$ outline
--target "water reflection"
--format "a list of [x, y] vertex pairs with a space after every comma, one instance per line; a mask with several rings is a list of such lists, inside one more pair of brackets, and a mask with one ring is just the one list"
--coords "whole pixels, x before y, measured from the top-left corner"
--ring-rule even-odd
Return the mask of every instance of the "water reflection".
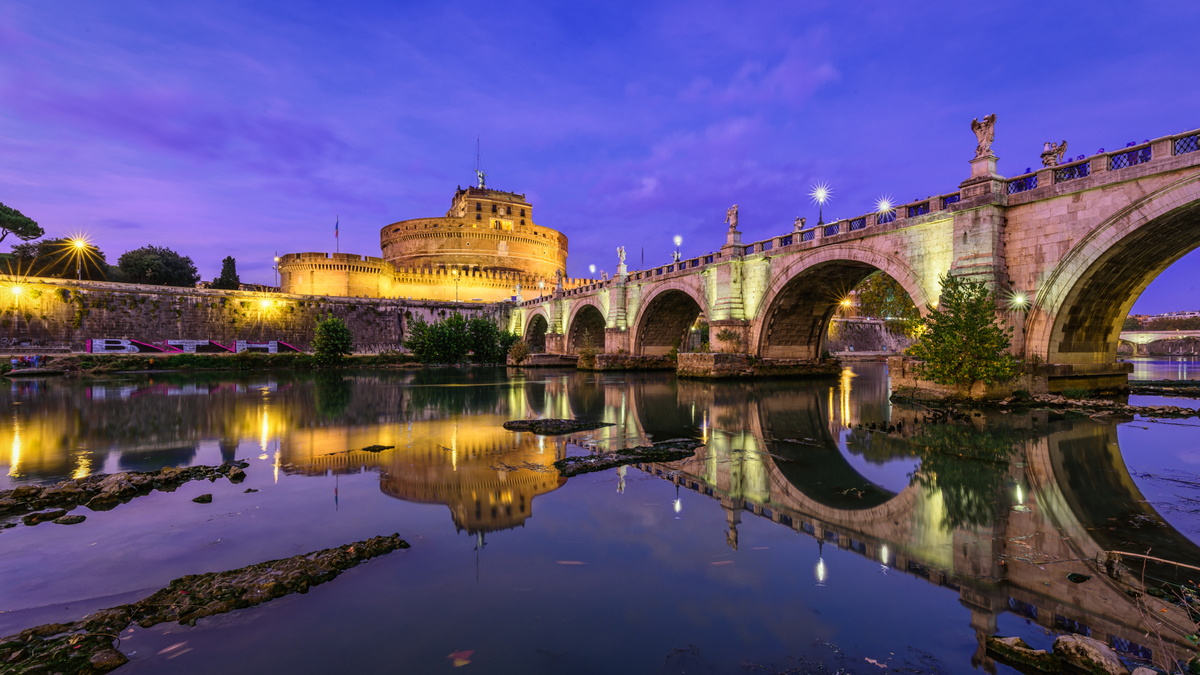
[[[566, 485], [550, 464], [567, 454], [687, 436], [703, 438], [707, 446], [685, 463], [643, 465], [606, 474], [608, 499], [627, 499], [636, 479], [662, 479], [675, 485], [675, 499], [662, 505], [673, 517], [693, 514], [680, 497], [686, 490], [721, 508], [710, 534], [737, 552], [744, 519], [813, 540], [799, 566], [808, 584], [833, 585], [850, 573], [834, 549], [860, 555], [881, 571], [911, 575], [957, 593], [977, 638], [994, 632], [1006, 612], [1051, 629], [1089, 634], [1130, 655], [1172, 657], [1190, 654], [1193, 625], [1185, 609], [1150, 599], [1163, 641], [1151, 640], [1132, 591], [1141, 592], [1141, 579], [1111, 578], [1090, 561], [1103, 551], [1153, 552], [1156, 557], [1200, 565], [1200, 548], [1164, 520], [1141, 494], [1122, 458], [1115, 422], [1063, 417], [1048, 411], [991, 412], [951, 425], [923, 425], [924, 409], [889, 404], [887, 376], [881, 365], [857, 364], [833, 379], [809, 383], [775, 380], [748, 382], [680, 381], [668, 375], [447, 369], [411, 372], [185, 376], [84, 382], [64, 381], [0, 395], [10, 413], [0, 426], [0, 448], [7, 448], [7, 482], [47, 482], [98, 472], [258, 457], [280, 478], [378, 472], [380, 493], [401, 501], [446, 506], [455, 529], [475, 537], [528, 524], [536, 499]], [[515, 434], [502, 429], [503, 421], [537, 415], [611, 422], [613, 426], [564, 439]], [[1148, 564], [1146, 577], [1152, 584], [1186, 581], [1172, 565]], [[1078, 586], [1066, 578], [1070, 572], [1093, 577]], [[982, 651], [976, 664], [994, 669]], [[394, 446], [380, 452], [362, 451], [369, 446]]]
[[1143, 357], [1124, 357], [1122, 360], [1132, 363], [1135, 368], [1129, 378], [1133, 380], [1195, 380], [1200, 379], [1200, 357], [1192, 356], [1147, 356]]

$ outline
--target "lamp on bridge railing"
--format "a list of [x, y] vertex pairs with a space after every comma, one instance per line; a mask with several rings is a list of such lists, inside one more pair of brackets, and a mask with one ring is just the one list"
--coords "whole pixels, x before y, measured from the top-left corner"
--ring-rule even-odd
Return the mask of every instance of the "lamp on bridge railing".
[[679, 262], [681, 255], [679, 249], [682, 243], [683, 239], [681, 235], [675, 235], [673, 238], [673, 242], [676, 248], [675, 249], [673, 258], [674, 262]]
[[876, 214], [887, 214], [895, 207], [890, 196], [881, 196], [876, 203]]
[[813, 201], [819, 205], [819, 216], [818, 225], [823, 225], [823, 206], [830, 198], [832, 194], [832, 190], [828, 184], [824, 182], [820, 182], [815, 185], [809, 194]]

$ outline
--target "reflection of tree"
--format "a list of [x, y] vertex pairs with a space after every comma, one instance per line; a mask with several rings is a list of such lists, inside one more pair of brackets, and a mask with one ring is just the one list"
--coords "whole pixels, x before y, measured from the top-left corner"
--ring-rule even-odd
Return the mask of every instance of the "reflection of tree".
[[415, 409], [423, 409], [452, 414], [469, 414], [495, 411], [500, 402], [502, 393], [507, 390], [496, 381], [496, 370], [436, 368], [417, 371], [408, 391], [411, 406]]
[[910, 439], [913, 447], [921, 459], [921, 464], [910, 477], [910, 484], [918, 484], [927, 490], [940, 492], [944, 507], [942, 528], [947, 531], [962, 527], [984, 526], [990, 524], [994, 518], [997, 492], [1007, 479], [1009, 458], [1014, 451], [1015, 440], [1011, 434], [1001, 430], [983, 430], [957, 425], [934, 425], [924, 428], [921, 434]]
[[850, 430], [846, 437], [847, 450], [852, 454], [861, 456], [866, 461], [879, 466], [898, 459], [917, 456], [918, 451], [909, 440], [880, 432], [875, 432], [859, 428]]
[[353, 384], [339, 373], [333, 372], [317, 372], [314, 378], [316, 393], [316, 405], [318, 413], [324, 418], [334, 418], [343, 414], [353, 398]]

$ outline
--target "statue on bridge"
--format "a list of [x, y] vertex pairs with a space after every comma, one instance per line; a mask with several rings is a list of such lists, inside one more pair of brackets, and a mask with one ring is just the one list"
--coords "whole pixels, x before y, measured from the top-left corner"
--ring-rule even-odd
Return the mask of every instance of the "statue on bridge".
[[796, 217], [794, 224], [794, 232], [799, 232], [805, 227], [806, 221], [806, 217]]
[[564, 276], [561, 269], [556, 269], [555, 273], [556, 279], [556, 291], [563, 291], [563, 280]]
[[729, 232], [736, 232], [738, 224], [738, 205], [736, 204], [727, 209], [727, 218], [725, 222], [729, 224]]
[[625, 247], [621, 246], [617, 247], [617, 252], [619, 260], [619, 265], [624, 265], [626, 260], [626, 251]]
[[1048, 142], [1044, 144], [1044, 149], [1041, 155], [1042, 162], [1044, 167], [1049, 167], [1056, 166], [1063, 162], [1063, 156], [1067, 149], [1067, 141], [1065, 140], [1060, 144], [1052, 143]]
[[477, 174], [478, 188], [481, 189], [485, 189], [485, 185], [486, 173], [480, 169], [476, 169], [475, 173]]
[[976, 153], [976, 158], [985, 157], [991, 155], [991, 145], [994, 140], [994, 128], [997, 116], [993, 113], [985, 117], [982, 123], [976, 118], [971, 122], [971, 128], [977, 138], [978, 143]]

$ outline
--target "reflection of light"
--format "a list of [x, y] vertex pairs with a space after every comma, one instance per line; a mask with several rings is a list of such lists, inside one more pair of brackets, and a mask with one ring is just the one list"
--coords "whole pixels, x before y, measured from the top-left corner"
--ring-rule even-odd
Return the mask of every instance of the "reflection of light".
[[680, 513], [682, 508], [681, 499], [677, 498], [678, 499], [674, 500], [673, 506], [675, 513]]
[[819, 586], [823, 586], [827, 578], [827, 570], [822, 556], [818, 561], [815, 571], [816, 578]]
[[707, 443], [708, 428], [707, 421], [707, 411], [703, 411], [702, 428], [702, 441]]
[[90, 457], [85, 451], [76, 452], [77, 467], [72, 474], [72, 480], [78, 480], [87, 477], [90, 473]]
[[260, 447], [265, 453], [269, 435], [269, 419], [267, 407], [264, 407], [262, 417], [262, 421], [260, 441]]
[[1017, 484], [1016, 489], [1016, 500], [1018, 504], [1023, 504], [1024, 498], [1023, 490], [1020, 484]]
[[889, 560], [889, 549], [887, 545], [883, 544], [880, 550], [880, 558], [882, 563], [886, 565]]
[[18, 419], [14, 415], [13, 426], [13, 440], [10, 461], [10, 470], [8, 475], [15, 477], [19, 475], [19, 466], [21, 459], [21, 450], [20, 427]]
[[842, 371], [840, 385], [840, 404], [841, 422], [844, 427], [851, 427], [851, 407], [850, 403], [851, 383], [851, 378], [856, 376], [849, 367], [844, 367]]
[[457, 436], [458, 426], [456, 422], [453, 428], [451, 441], [452, 459], [452, 466], [454, 471], [457, 471]]

